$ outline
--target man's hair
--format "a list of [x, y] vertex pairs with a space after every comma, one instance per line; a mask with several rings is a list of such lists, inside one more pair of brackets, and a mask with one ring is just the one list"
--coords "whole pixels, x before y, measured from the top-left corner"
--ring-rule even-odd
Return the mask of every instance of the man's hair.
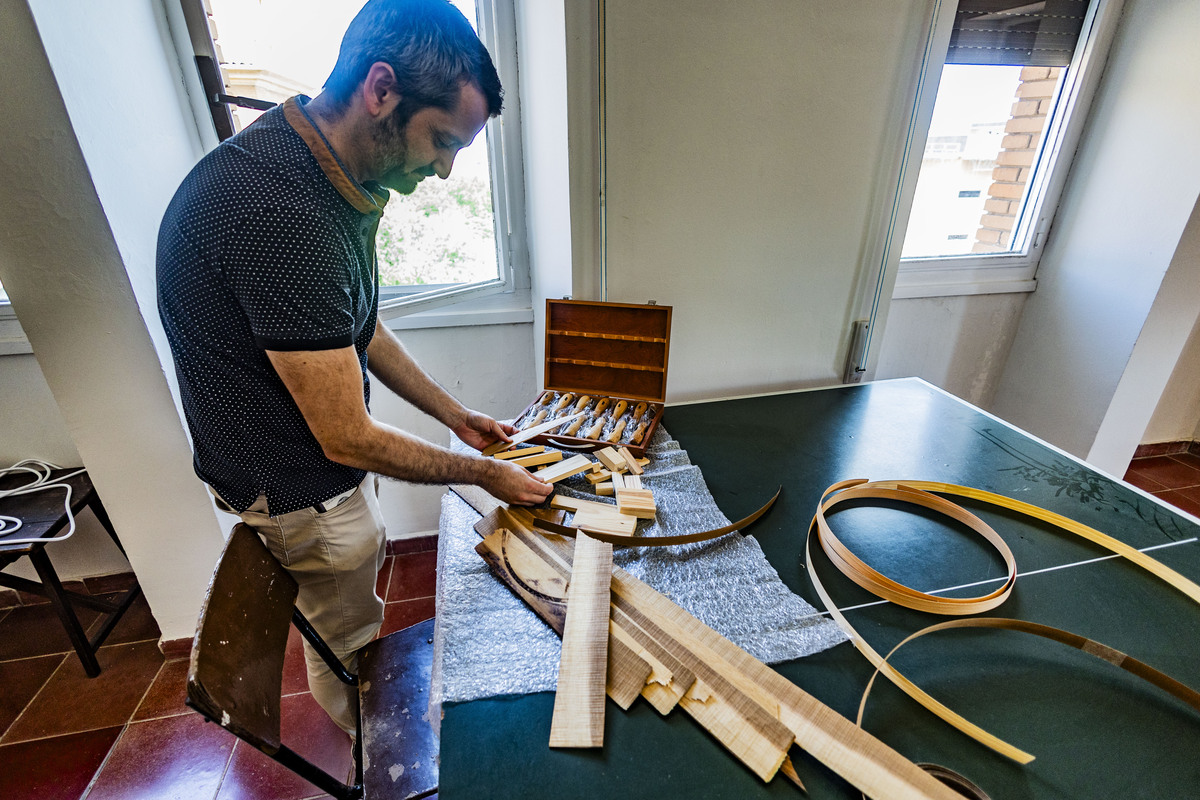
[[388, 63], [394, 72], [401, 101], [396, 113], [397, 122], [403, 127], [414, 113], [425, 107], [452, 110], [457, 102], [461, 86], [466, 82], [475, 85], [487, 100], [489, 116], [497, 116], [502, 110], [502, 87], [490, 55], [463, 14], [446, 0], [369, 0], [353, 19], [342, 40], [337, 61], [325, 85], [338, 110], [345, 109], [375, 62]]

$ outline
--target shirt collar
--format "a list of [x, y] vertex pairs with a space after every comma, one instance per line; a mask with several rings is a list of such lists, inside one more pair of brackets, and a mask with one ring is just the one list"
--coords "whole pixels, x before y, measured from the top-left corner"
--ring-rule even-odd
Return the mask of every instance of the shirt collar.
[[390, 193], [372, 182], [365, 185], [356, 180], [345, 167], [323, 134], [305, 110], [303, 104], [310, 100], [306, 96], [299, 95], [284, 101], [283, 110], [284, 118], [305, 142], [326, 176], [337, 190], [355, 209], [365, 214], [381, 213]]

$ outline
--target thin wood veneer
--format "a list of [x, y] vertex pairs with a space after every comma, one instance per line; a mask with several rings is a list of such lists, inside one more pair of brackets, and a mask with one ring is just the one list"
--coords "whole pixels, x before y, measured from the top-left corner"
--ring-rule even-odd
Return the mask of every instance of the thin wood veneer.
[[604, 716], [608, 654], [610, 588], [612, 565], [612, 546], [581, 534], [576, 540], [563, 636], [558, 680], [549, 743], [551, 748], [586, 747], [603, 747]]
[[[704, 625], [671, 601], [618, 567], [612, 574], [613, 607], [610, 619], [610, 648], [620, 647], [624, 658], [637, 665], [644, 682], [638, 691], [661, 711], [674, 707], [671, 697], [766, 782], [786, 763], [788, 749], [793, 741], [871, 797], [893, 800], [962, 800], [957, 794], [921, 769]], [[546, 574], [570, 575], [573, 556], [570, 540], [539, 534], [531, 530], [532, 518], [525, 510], [497, 509], [475, 527], [486, 538], [477, 549], [496, 574], [552, 627], [563, 617], [562, 602], [532, 589], [520, 573], [526, 567], [503, 558], [504, 541], [515, 539], [544, 562], [535, 580], [542, 581]], [[610, 667], [608, 693], [614, 697], [613, 673]]]

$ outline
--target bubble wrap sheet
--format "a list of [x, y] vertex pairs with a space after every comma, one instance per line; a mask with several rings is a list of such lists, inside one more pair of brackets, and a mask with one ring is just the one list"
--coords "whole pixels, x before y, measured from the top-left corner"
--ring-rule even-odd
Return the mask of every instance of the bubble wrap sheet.
[[[560, 638], [493, 575], [473, 548], [481, 540], [472, 527], [480, 516], [452, 491], [443, 496], [438, 553], [437, 608], [432, 703], [555, 690], [560, 652]], [[734, 534], [708, 542], [656, 548], [615, 548], [614, 563], [653, 587], [764, 663], [775, 663], [815, 653], [846, 640], [836, 625], [784, 585], [753, 537]], [[690, 463], [686, 452], [659, 427], [646, 453], [651, 462], [642, 476], [644, 486], [654, 492], [659, 517], [639, 525], [638, 534], [648, 536], [689, 533], [727, 526], [730, 521], [719, 512], [698, 468]], [[557, 483], [559, 493], [599, 501], [582, 475]]]

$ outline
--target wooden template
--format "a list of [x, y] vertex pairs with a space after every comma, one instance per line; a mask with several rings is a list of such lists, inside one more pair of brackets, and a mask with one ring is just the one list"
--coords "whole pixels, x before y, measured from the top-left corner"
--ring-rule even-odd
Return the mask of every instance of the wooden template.
[[557, 687], [549, 743], [552, 748], [585, 747], [603, 747], [604, 719], [608, 657], [610, 591], [612, 563], [612, 545], [581, 535], [576, 538], [571, 577], [567, 595], [568, 603], [563, 635]]
[[540, 434], [558, 427], [582, 414], [573, 414], [548, 420], [518, 431], [511, 436], [509, 442], [497, 442], [482, 450], [482, 456], [492, 456], [500, 452], [508, 450], [517, 445], [533, 438]]
[[554, 483], [590, 469], [593, 462], [584, 455], [580, 454], [551, 465], [535, 473], [537, 477], [549, 483]]

